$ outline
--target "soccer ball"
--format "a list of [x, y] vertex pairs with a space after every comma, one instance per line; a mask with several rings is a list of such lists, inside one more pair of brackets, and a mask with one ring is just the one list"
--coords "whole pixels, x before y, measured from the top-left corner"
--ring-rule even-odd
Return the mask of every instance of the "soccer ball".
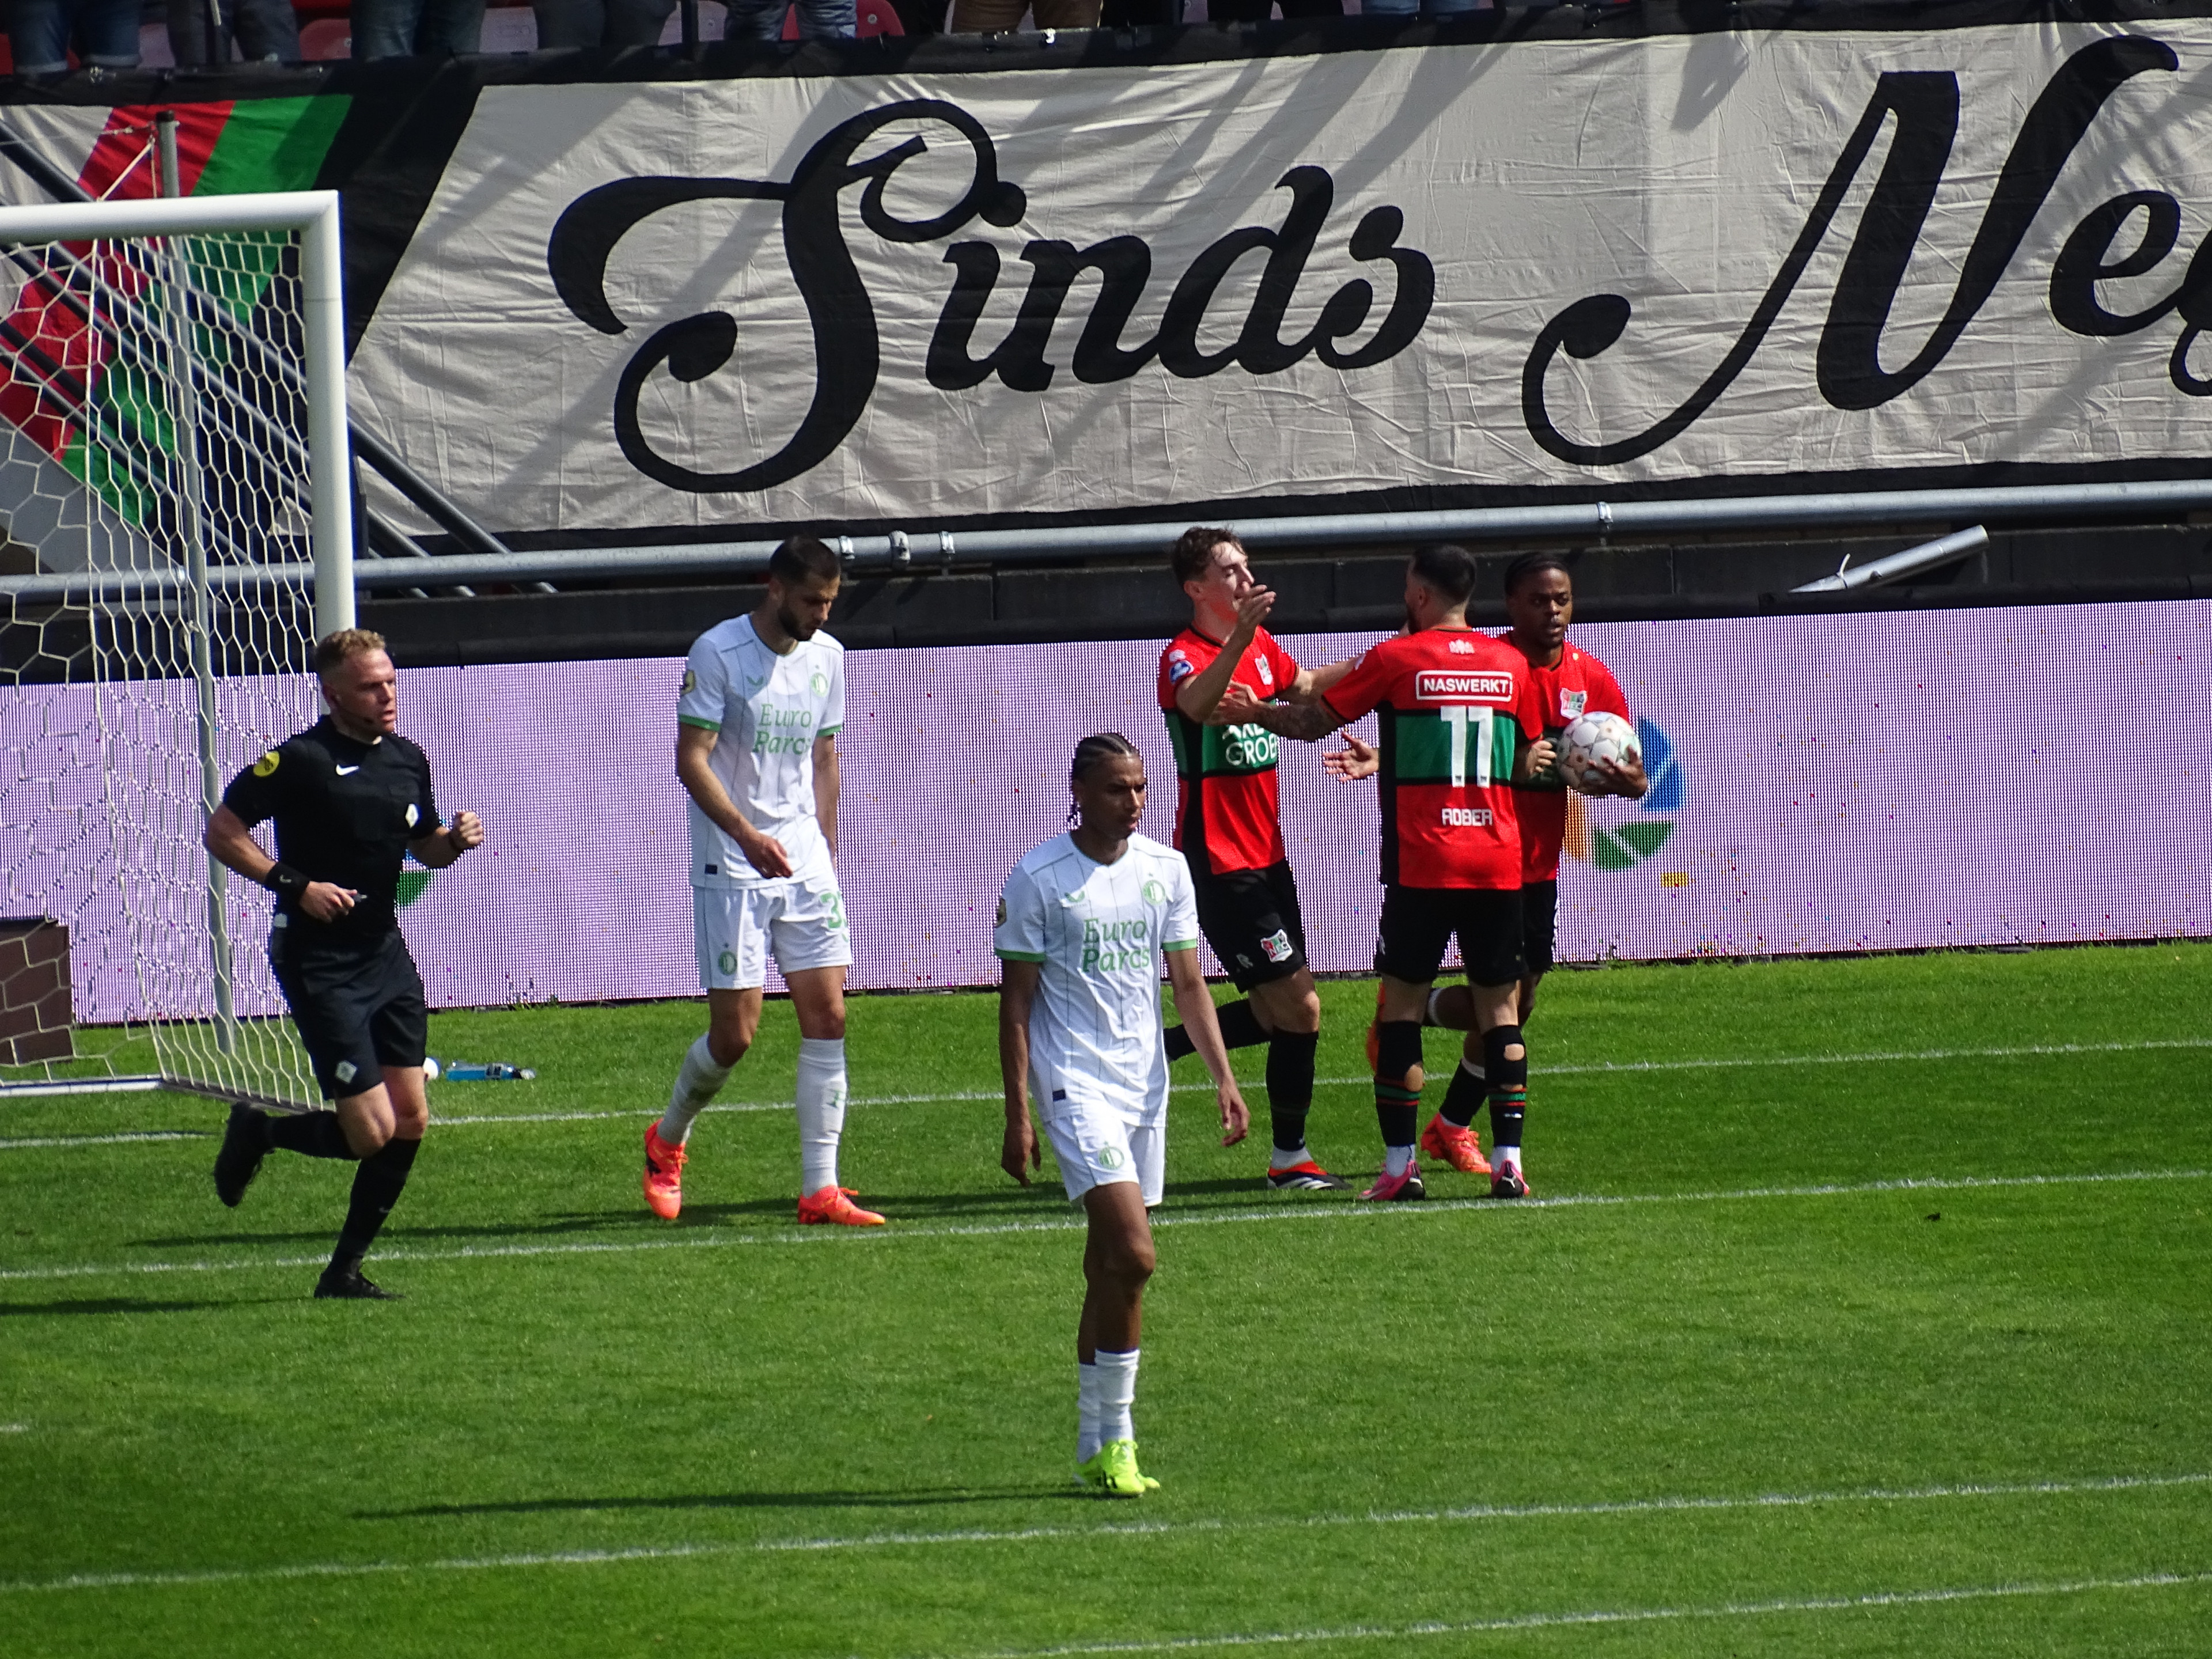
[[1606, 793], [1605, 781], [1595, 767], [1601, 760], [1628, 764], [1640, 761], [1640, 750], [1635, 729], [1626, 720], [1610, 713], [1591, 712], [1577, 718], [1559, 737], [1558, 769], [1566, 783], [1582, 793], [1595, 794]]

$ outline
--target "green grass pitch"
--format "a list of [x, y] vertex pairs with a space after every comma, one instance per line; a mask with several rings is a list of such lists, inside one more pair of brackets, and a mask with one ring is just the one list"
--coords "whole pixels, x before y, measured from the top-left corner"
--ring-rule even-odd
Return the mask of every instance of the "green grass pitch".
[[[0, 1653], [31, 1656], [965, 1656], [1274, 1650], [1332, 1655], [2203, 1655], [2212, 1646], [2212, 946], [1610, 969], [1555, 975], [1532, 1026], [1531, 1204], [1500, 1206], [1445, 1171], [1422, 1206], [1263, 1192], [1263, 1139], [1224, 1152], [1204, 1091], [1178, 1095], [1136, 1418], [1153, 1498], [1112, 1505], [1069, 1489], [1080, 1232], [1054, 1182], [1018, 1191], [999, 1173], [994, 998], [857, 998], [845, 1175], [894, 1224], [865, 1236], [794, 1227], [793, 1028], [782, 1006], [694, 1140], [684, 1220], [658, 1224], [638, 1196], [639, 1137], [703, 1015], [693, 1004], [441, 1015], [437, 1052], [534, 1065], [536, 1083], [434, 1085], [435, 1128], [371, 1269], [409, 1299], [383, 1306], [307, 1299], [344, 1202], [344, 1171], [275, 1155], [237, 1212], [218, 1206], [207, 1178], [219, 1108], [168, 1095], [0, 1105]], [[1372, 986], [1328, 985], [1313, 1145], [1347, 1174], [1371, 1171], [1378, 1149], [1359, 1054]], [[1430, 1034], [1433, 1103], [1452, 1040]]]

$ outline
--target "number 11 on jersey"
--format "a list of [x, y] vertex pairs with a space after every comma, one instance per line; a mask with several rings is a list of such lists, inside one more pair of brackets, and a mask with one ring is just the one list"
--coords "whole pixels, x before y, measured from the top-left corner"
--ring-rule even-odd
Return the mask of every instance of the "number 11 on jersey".
[[1454, 787], [1465, 787], [1469, 782], [1469, 746], [1472, 739], [1474, 787], [1486, 788], [1493, 784], [1492, 762], [1495, 720], [1492, 709], [1453, 704], [1439, 711], [1449, 732], [1449, 783]]

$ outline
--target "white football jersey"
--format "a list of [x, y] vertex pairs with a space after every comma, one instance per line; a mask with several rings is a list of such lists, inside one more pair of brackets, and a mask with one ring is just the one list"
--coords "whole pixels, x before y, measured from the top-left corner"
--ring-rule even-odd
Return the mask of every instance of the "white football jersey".
[[1196, 949], [1199, 930], [1190, 874], [1182, 854], [1141, 835], [1132, 836], [1121, 859], [1110, 866], [1095, 863], [1065, 834], [1033, 849], [1019, 861], [1006, 883], [994, 935], [994, 950], [1000, 958], [1042, 963], [1041, 982], [1029, 1022], [1032, 1097], [1042, 1115], [1071, 1097], [1109, 1103], [1136, 1113], [1164, 1109], [1169, 1085], [1159, 1007], [1161, 951]]
[[[812, 751], [815, 739], [840, 731], [845, 714], [841, 644], [820, 631], [780, 657], [761, 641], [747, 616], [720, 623], [697, 639], [688, 656], [678, 705], [678, 722], [719, 733], [710, 768], [750, 823], [781, 843], [798, 880], [835, 876], [829, 849], [817, 816]], [[696, 888], [738, 887], [765, 882], [728, 836], [686, 797], [691, 841], [690, 882]]]

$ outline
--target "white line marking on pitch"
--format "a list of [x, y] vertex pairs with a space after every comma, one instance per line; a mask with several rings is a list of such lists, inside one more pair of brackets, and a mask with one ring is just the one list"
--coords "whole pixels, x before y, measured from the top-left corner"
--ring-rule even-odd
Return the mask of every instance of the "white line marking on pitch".
[[1304, 1516], [1113, 1522], [1093, 1526], [1050, 1526], [739, 1540], [443, 1559], [421, 1562], [307, 1563], [197, 1571], [75, 1574], [57, 1579], [0, 1581], [0, 1594], [124, 1588], [190, 1586], [245, 1581], [601, 1565], [741, 1554], [834, 1552], [850, 1549], [921, 1548], [1093, 1538], [1146, 1538], [1189, 1534], [1613, 1516], [2020, 1498], [2081, 1496], [2212, 1485], [2212, 1473], [2165, 1476], [2124, 1476], [2075, 1480], [1729, 1497], [1674, 1497], [1572, 1504], [1481, 1505], [1420, 1510]]
[[[2212, 1048], [2212, 1038], [1814, 1054], [1780, 1055], [1759, 1058], [1698, 1058], [1670, 1060], [1608, 1061], [1560, 1066], [1534, 1065], [1534, 1077], [1594, 1076], [1684, 1071], [1883, 1063], [1899, 1063], [2202, 1048]], [[433, 1115], [432, 1121], [441, 1127], [626, 1120], [652, 1115], [649, 1107], [631, 1109]], [[143, 1132], [94, 1136], [63, 1136], [0, 1139], [0, 1152], [133, 1141], [205, 1138], [201, 1132]], [[848, 1100], [849, 1108], [1000, 1101], [1003, 1091], [995, 1090], [860, 1097]], [[714, 1113], [750, 1113], [793, 1110], [793, 1101], [722, 1103], [705, 1109]], [[1346, 1087], [1371, 1085], [1371, 1076], [1316, 1079], [1315, 1086]], [[1212, 1084], [1172, 1085], [1174, 1093], [1210, 1093]], [[1239, 1081], [1257, 1087], [1264, 1080], [1251, 1077]]]
[[[1432, 1200], [1414, 1205], [1304, 1204], [1152, 1217], [1155, 1229], [1277, 1222], [1350, 1220], [1480, 1212], [1500, 1215], [1546, 1210], [1854, 1196], [1908, 1191], [1985, 1190], [2202, 1180], [2212, 1170], [2181, 1170], [1992, 1177], [1899, 1178], [1875, 1182], [1640, 1194], [1592, 1194], [1528, 1198], [1507, 1204], [1484, 1198]], [[466, 1246], [451, 1249], [381, 1249], [379, 1261], [432, 1261], [635, 1253], [652, 1250], [772, 1245], [833, 1249], [828, 1232], [808, 1232], [794, 1225], [788, 1231], [760, 1233], [693, 1230], [683, 1237], [534, 1244]], [[64, 1265], [0, 1270], [0, 1282], [158, 1273], [211, 1272], [325, 1265], [325, 1255], [187, 1261]], [[1067, 1217], [1043, 1220], [928, 1226], [919, 1224], [837, 1235], [861, 1247], [893, 1242], [1083, 1231], [1087, 1222]]]
[[1904, 1607], [2000, 1599], [2071, 1596], [2092, 1593], [2192, 1587], [2212, 1583], [2211, 1572], [1871, 1593], [1849, 1596], [1796, 1598], [1684, 1607], [1607, 1609], [1516, 1615], [1468, 1622], [1424, 1622], [1396, 1626], [1356, 1626], [1339, 1628], [1186, 1637], [1158, 1640], [1067, 1644], [1038, 1649], [992, 1650], [976, 1659], [1077, 1659], [1082, 1656], [1196, 1652], [1210, 1650], [1518, 1632], [1561, 1627], [1607, 1626]]
[[[1603, 1062], [1560, 1066], [1532, 1065], [1532, 1078], [1625, 1074], [1678, 1071], [1953, 1060], [2212, 1048], [2212, 1037], [2087, 1044], [2062, 1044], [1741, 1058]], [[649, 1115], [648, 1108], [632, 1110], [433, 1117], [439, 1125], [481, 1125], [508, 1122], [598, 1121]], [[865, 1107], [1001, 1101], [1002, 1089], [933, 1094], [860, 1097], [848, 1101], [848, 1107]], [[708, 1107], [709, 1111], [759, 1112], [795, 1109], [793, 1102], [728, 1103]], [[1316, 1079], [1316, 1086], [1370, 1086], [1372, 1076]], [[1212, 1093], [1212, 1084], [1172, 1085], [1173, 1093]], [[1261, 1087], [1262, 1078], [1240, 1079], [1241, 1084]]]

